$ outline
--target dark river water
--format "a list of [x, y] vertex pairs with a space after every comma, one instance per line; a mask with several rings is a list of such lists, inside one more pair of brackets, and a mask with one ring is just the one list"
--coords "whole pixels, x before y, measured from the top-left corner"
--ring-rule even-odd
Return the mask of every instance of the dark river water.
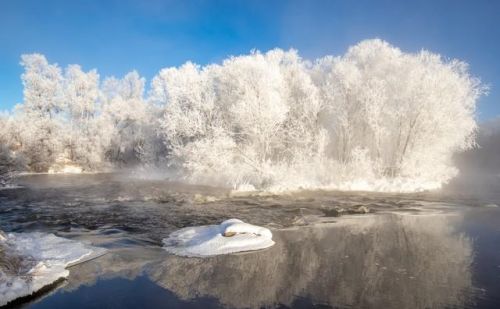
[[[27, 308], [331, 308], [500, 308], [500, 209], [496, 197], [473, 198], [458, 194], [384, 194], [321, 192], [305, 192], [283, 195], [258, 194], [253, 196], [232, 193], [227, 190], [183, 185], [159, 180], [139, 180], [119, 174], [94, 175], [47, 175], [23, 176], [16, 181], [24, 187], [0, 191], [0, 229], [9, 232], [41, 231], [107, 248], [109, 253], [96, 259], [71, 267], [69, 277], [47, 291], [13, 306]], [[193, 225], [216, 224], [233, 217], [271, 228], [276, 245], [266, 250], [200, 259], [174, 256], [163, 250], [161, 240], [174, 230]]]

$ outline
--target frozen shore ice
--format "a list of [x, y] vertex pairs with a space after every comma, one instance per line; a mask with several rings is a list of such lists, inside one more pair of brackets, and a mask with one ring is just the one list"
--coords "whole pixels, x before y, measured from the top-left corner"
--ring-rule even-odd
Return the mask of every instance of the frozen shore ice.
[[99, 256], [105, 253], [106, 249], [93, 247], [76, 241], [63, 238], [50, 234], [35, 232], [33, 233], [18, 233], [0, 234], [0, 307], [18, 298], [31, 295], [42, 288], [51, 284], [62, 278], [66, 278], [69, 274], [68, 267]]

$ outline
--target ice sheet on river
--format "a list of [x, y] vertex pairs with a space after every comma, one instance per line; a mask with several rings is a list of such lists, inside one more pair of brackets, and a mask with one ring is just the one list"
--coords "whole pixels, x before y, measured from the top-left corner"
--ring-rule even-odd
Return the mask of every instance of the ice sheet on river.
[[20, 297], [28, 296], [44, 287], [53, 283], [62, 278], [66, 278], [69, 274], [68, 267], [96, 257], [105, 253], [105, 249], [93, 247], [76, 241], [58, 237], [52, 234], [36, 233], [14, 233], [4, 234], [0, 232], [0, 307]]
[[272, 234], [270, 230], [266, 228], [246, 223], [237, 219], [230, 219], [223, 222], [219, 225], [210, 225], [184, 228], [170, 234], [169, 237], [163, 240], [165, 249], [170, 252], [178, 255], [187, 256], [196, 256], [201, 257], [247, 251], [251, 251], [263, 249], [273, 246]]

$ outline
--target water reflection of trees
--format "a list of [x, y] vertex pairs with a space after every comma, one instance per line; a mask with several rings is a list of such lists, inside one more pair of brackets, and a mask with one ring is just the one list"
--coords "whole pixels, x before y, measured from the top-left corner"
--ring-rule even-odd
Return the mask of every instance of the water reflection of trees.
[[169, 255], [160, 248], [150, 247], [139, 247], [111, 250], [109, 254], [98, 259], [72, 268], [65, 290], [73, 290], [82, 285], [93, 285], [97, 279], [120, 277], [135, 279], [145, 272], [152, 281], [176, 294], [179, 298], [196, 302], [200, 298], [216, 298], [222, 304], [232, 307], [272, 307], [279, 304], [293, 306], [299, 299], [308, 302], [358, 308], [416, 308], [461, 307], [468, 302], [472, 288], [470, 267], [473, 259], [471, 239], [455, 230], [455, 225], [463, 219], [458, 215], [396, 215], [389, 214], [349, 218], [342, 218], [335, 224], [275, 231], [276, 246], [264, 251], [234, 255], [219, 256], [206, 259], [186, 258]]
[[256, 307], [280, 304], [291, 305], [298, 296], [308, 298], [317, 303], [326, 303], [334, 305], [350, 305], [354, 307], [401, 308], [427, 308], [464, 305], [471, 289], [471, 275], [472, 249], [471, 240], [453, 230], [453, 223], [460, 218], [453, 216], [411, 216], [389, 215], [361, 218], [350, 224], [346, 222], [335, 226], [316, 228], [303, 228], [286, 232], [276, 233], [277, 245], [269, 250], [258, 253], [215, 257], [210, 259], [190, 259], [171, 256], [149, 269], [149, 276], [160, 285], [175, 292], [181, 298], [188, 299], [204, 296], [216, 297], [224, 304], [234, 307]]

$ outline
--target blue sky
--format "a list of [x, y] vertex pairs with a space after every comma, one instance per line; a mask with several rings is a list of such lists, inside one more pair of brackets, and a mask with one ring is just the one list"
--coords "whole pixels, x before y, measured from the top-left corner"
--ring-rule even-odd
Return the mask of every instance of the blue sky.
[[440, 1], [376, 1], [372, 0], [314, 1], [185, 1], [70, 0], [0, 0], [0, 109], [10, 109], [14, 104], [22, 101], [21, 68], [19, 64], [21, 54], [36, 52], [45, 54], [49, 61], [65, 66], [72, 63], [81, 64], [85, 70], [97, 68], [101, 76], [120, 76], [134, 69], [149, 80], [162, 67], [179, 65], [189, 60], [202, 64], [217, 62], [230, 55], [247, 53], [254, 48], [264, 51], [276, 47], [287, 49], [293, 47], [305, 58], [313, 58], [329, 54], [342, 54], [350, 46], [361, 40], [376, 37], [386, 40], [406, 51], [414, 52], [424, 48], [451, 58], [458, 58], [469, 63], [471, 72], [490, 86], [490, 95], [480, 100], [478, 118], [483, 121], [500, 115], [500, 1], [462, 1], [458, 0]]

